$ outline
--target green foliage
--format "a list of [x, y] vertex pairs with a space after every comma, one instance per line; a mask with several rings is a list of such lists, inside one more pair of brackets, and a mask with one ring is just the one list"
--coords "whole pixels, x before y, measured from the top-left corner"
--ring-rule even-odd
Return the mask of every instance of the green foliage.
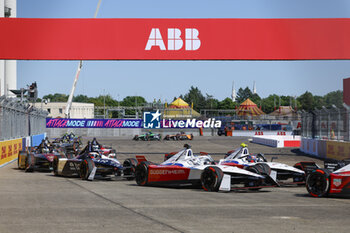
[[310, 111], [314, 109], [315, 105], [314, 104], [314, 99], [313, 94], [307, 91], [296, 99], [300, 102], [300, 104], [302, 109], [306, 111]]
[[68, 101], [68, 97], [70, 96], [64, 94], [58, 93], [56, 93], [52, 95], [53, 94], [51, 94], [43, 96], [43, 99], [50, 99], [50, 102], [66, 102]]
[[[295, 99], [291, 96], [279, 96], [275, 94], [270, 95], [262, 100], [257, 94], [253, 94], [248, 87], [239, 89], [237, 95], [237, 101], [233, 102], [230, 98], [225, 98], [224, 100], [220, 101], [216, 99], [211, 95], [207, 94], [204, 96], [200, 90], [196, 87], [191, 86], [187, 94], [178, 96], [191, 105], [192, 102], [195, 110], [199, 112], [202, 109], [235, 109], [245, 100], [249, 98], [260, 107], [261, 106], [263, 111], [268, 114], [272, 112], [280, 106], [290, 106], [295, 107]], [[316, 108], [319, 109], [323, 106], [330, 108], [333, 104], [338, 107], [342, 107], [343, 99], [343, 92], [339, 90], [337, 91], [330, 92], [323, 96], [314, 96], [307, 91], [296, 99], [297, 109], [300, 110], [310, 111]], [[89, 97], [85, 95], [78, 95], [73, 98], [73, 102], [80, 102], [93, 103], [97, 106], [125, 106], [129, 107], [136, 106], [142, 106], [148, 102], [142, 96], [127, 96], [120, 102], [112, 98], [112, 95], [101, 95], [97, 97]], [[43, 99], [50, 99], [51, 102], [68, 102], [68, 95], [57, 93], [43, 96]], [[126, 114], [132, 115], [135, 114], [135, 110], [127, 110]], [[116, 117], [114, 112], [109, 115]], [[37, 102], [42, 101], [38, 97]]]
[[118, 102], [115, 100], [109, 95], [99, 95], [101, 96], [90, 98], [89, 97], [89, 102], [95, 104], [95, 106], [118, 106]]
[[218, 109], [234, 109], [238, 106], [237, 103], [233, 102], [232, 99], [227, 97], [228, 98], [223, 99], [225, 100], [220, 101], [218, 105]]
[[145, 104], [146, 103], [148, 102], [142, 97], [140, 96], [128, 96], [126, 97], [125, 97], [121, 103], [122, 106], [141, 106]]
[[324, 102], [326, 107], [331, 107], [333, 103], [336, 107], [342, 107], [343, 101], [343, 91], [337, 90], [339, 91], [334, 91], [327, 94], [323, 97]]
[[190, 106], [192, 102], [194, 107], [193, 107], [196, 111], [200, 111], [200, 109], [204, 109], [206, 106], [206, 99], [198, 88], [196, 87], [191, 86], [191, 87], [188, 93], [184, 95], [183, 99], [185, 100]]
[[219, 101], [216, 99], [212, 97], [214, 96], [207, 94], [206, 93], [205, 108], [208, 109], [218, 109]]
[[237, 96], [236, 101], [240, 104], [248, 98], [254, 102], [255, 103], [259, 102], [261, 99], [258, 94], [253, 94], [249, 87], [244, 88], [246, 89], [240, 88], [239, 89], [237, 93]]
[[90, 98], [85, 95], [78, 95], [73, 97], [73, 102], [88, 103], [90, 103]]

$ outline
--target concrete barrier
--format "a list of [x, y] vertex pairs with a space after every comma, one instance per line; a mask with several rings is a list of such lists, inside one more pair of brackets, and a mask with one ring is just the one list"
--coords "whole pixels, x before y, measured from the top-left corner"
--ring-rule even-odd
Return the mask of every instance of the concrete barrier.
[[254, 136], [252, 142], [255, 143], [269, 146], [274, 147], [280, 148], [289, 147], [299, 147], [300, 145], [300, 140], [301, 140], [300, 136], [279, 136], [271, 135], [267, 135], [265, 136]]
[[325, 140], [318, 139], [302, 138], [301, 143], [300, 149], [302, 152], [322, 158], [327, 159], [325, 158], [339, 160], [349, 159], [350, 157], [350, 142]]
[[0, 167], [4, 166], [9, 163], [17, 159], [18, 155], [18, 153], [22, 148], [22, 140], [20, 137], [19, 139], [9, 140], [0, 142], [0, 149], [1, 147], [0, 153], [1, 151], [0, 158]]

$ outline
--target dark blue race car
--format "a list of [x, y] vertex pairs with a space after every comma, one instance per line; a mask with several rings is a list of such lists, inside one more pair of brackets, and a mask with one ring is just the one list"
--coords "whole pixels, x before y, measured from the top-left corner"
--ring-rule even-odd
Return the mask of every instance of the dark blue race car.
[[123, 165], [117, 160], [116, 155], [114, 150], [107, 154], [93, 146], [89, 141], [88, 144], [80, 153], [80, 154], [73, 158], [60, 158], [59, 156], [55, 156], [53, 160], [53, 170], [55, 175], [60, 176], [66, 176], [70, 177], [79, 176], [83, 179], [88, 180], [93, 180], [95, 176], [108, 177], [112, 178], [117, 177], [130, 179], [134, 179], [134, 171], [137, 164], [137, 160], [132, 158], [125, 161]]

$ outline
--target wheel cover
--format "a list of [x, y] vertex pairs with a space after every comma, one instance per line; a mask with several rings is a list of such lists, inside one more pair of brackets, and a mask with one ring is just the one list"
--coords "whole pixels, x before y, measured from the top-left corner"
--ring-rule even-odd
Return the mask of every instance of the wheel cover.
[[86, 173], [87, 173], [86, 169], [87, 165], [86, 167], [86, 161], [83, 161], [81, 165], [80, 174], [81, 178], [85, 178], [86, 177]]
[[53, 165], [52, 163], [54, 173], [56, 174], [58, 169], [58, 160], [56, 156], [53, 161]]
[[307, 188], [310, 194], [314, 196], [322, 196], [326, 194], [329, 186], [328, 178], [323, 174], [318, 172], [309, 176], [307, 184]]
[[202, 175], [202, 184], [205, 190], [212, 191], [216, 185], [217, 183], [217, 175], [210, 169], [211, 170], [207, 169], [209, 170], [204, 171]]
[[146, 172], [147, 170], [144, 164], [142, 167], [143, 168], [136, 169], [135, 174], [135, 178], [138, 185], [145, 185], [147, 180], [147, 174]]

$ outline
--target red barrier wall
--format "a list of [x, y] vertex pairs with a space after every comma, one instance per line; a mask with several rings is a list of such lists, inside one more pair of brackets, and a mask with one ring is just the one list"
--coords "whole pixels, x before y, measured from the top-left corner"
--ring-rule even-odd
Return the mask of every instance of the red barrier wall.
[[199, 60], [285, 60], [326, 59], [350, 59], [350, 19], [335, 18], [331, 19], [41, 19], [19, 18], [0, 18], [0, 30], [3, 36], [0, 37], [0, 59], [60, 60]]

